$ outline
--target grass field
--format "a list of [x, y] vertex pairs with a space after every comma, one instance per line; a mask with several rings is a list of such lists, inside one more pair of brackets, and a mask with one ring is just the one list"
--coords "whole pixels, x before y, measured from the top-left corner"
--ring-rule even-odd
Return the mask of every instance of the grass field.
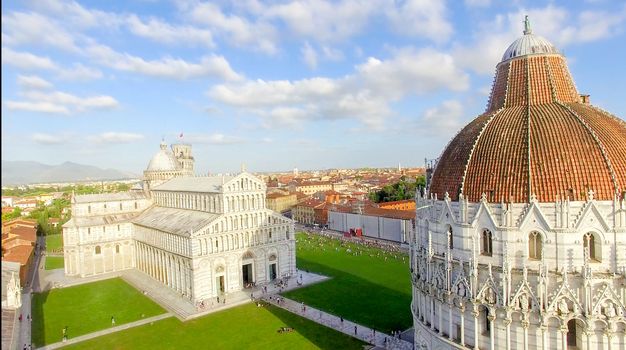
[[64, 257], [46, 256], [45, 259], [45, 269], [48, 270], [59, 269], [64, 268]]
[[46, 252], [62, 252], [62, 234], [53, 234], [55, 235], [50, 235], [46, 236]]
[[115, 317], [116, 325], [127, 323], [146, 317], [154, 316], [165, 312], [161, 307], [119, 278], [115, 278], [61, 289], [54, 289], [47, 292], [34, 294], [32, 301], [32, 337], [33, 345], [39, 346], [57, 342], [62, 340], [62, 330], [66, 325], [68, 328], [68, 336], [73, 337], [111, 327], [111, 316]]
[[[378, 249], [359, 246], [363, 253], [359, 255], [352, 255], [358, 249], [356, 245], [352, 244], [341, 247], [338, 240], [302, 233], [297, 233], [297, 268], [330, 276], [331, 280], [304, 288], [284, 293], [285, 297], [299, 301], [328, 312], [387, 333], [393, 330], [404, 330], [412, 326], [412, 319], [410, 310], [411, 290], [408, 256], [396, 253], [397, 258], [394, 258], [392, 253], [386, 253]], [[353, 253], [345, 252], [349, 247]], [[405, 257], [404, 263], [401, 256]]]
[[[273, 306], [259, 308], [250, 303], [245, 305], [219, 312], [197, 319], [182, 323], [177, 318], [170, 318], [146, 325], [100, 337], [71, 346], [66, 349], [299, 349], [361, 349], [364, 343], [360, 341]], [[281, 334], [276, 331], [281, 327], [294, 327], [294, 332]]]

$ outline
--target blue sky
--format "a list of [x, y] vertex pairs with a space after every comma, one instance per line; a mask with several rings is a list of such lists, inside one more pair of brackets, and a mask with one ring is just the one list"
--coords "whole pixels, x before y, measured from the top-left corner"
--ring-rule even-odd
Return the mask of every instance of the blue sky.
[[626, 112], [625, 86], [626, 76], [626, 4], [619, 1], [508, 1], [478, 0], [452, 1], [316, 0], [263, 2], [254, 0], [230, 1], [62, 1], [36, 0], [2, 2], [2, 160], [34, 160], [53, 165], [69, 161], [141, 173], [163, 138], [172, 144], [183, 132], [183, 141], [193, 144], [197, 173], [236, 171], [244, 162], [251, 171], [305, 170], [343, 167], [422, 166], [425, 157], [436, 158], [456, 131], [485, 109], [496, 63], [511, 42], [523, 33], [523, 16], [528, 13], [534, 33], [549, 39], [566, 55], [579, 92], [591, 94], [591, 102], [624, 119]]

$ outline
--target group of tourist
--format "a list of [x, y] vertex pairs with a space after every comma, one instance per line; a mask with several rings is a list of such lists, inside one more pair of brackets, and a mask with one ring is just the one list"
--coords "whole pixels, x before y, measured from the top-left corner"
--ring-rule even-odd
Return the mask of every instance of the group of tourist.
[[305, 240], [298, 240], [300, 250], [304, 243], [315, 250], [319, 249], [323, 251], [330, 250], [334, 248], [335, 252], [344, 252], [350, 255], [357, 256], [365, 254], [372, 258], [380, 258], [386, 261], [391, 258], [405, 262], [408, 259], [406, 253], [402, 251], [399, 245], [390, 243], [373, 240], [364, 240], [359, 238], [349, 237], [344, 237], [322, 232], [317, 232], [305, 231], [306, 235]]

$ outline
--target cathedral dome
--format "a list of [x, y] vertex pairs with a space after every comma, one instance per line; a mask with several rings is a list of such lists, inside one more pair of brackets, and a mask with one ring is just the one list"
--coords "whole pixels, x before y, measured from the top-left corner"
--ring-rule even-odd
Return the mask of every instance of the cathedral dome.
[[172, 152], [167, 149], [167, 145], [163, 141], [160, 145], [160, 149], [153, 157], [150, 161], [146, 171], [175, 171], [180, 169], [180, 165], [174, 156]]
[[527, 20], [525, 34], [511, 45], [498, 65], [486, 112], [469, 123], [451, 140], [439, 159], [431, 181], [429, 191], [441, 198], [447, 193], [453, 201], [462, 193], [469, 201], [478, 202], [484, 193], [490, 202], [529, 202], [532, 196], [541, 202], [554, 202], [560, 199], [585, 200], [591, 191], [597, 200], [612, 200], [626, 190], [626, 122], [588, 103], [587, 95], [584, 101], [578, 93], [570, 74], [564, 57], [547, 41], [531, 33]]

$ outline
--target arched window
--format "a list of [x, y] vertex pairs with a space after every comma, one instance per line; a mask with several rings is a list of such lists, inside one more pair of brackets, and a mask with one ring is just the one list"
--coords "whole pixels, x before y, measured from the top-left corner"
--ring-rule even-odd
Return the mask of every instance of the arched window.
[[535, 231], [534, 231], [529, 234], [529, 240], [528, 244], [529, 250], [529, 258], [538, 260], [542, 258], [542, 238], [540, 233]]
[[116, 254], [119, 254], [120, 252], [120, 247], [121, 246], [117, 245], [116, 244], [115, 249]]
[[490, 230], [486, 229], [485, 228], [482, 232], [481, 237], [481, 254], [484, 255], [488, 256], [492, 256], [492, 234]]
[[451, 226], [448, 226], [447, 238], [448, 240], [449, 247], [450, 249], [454, 249], [454, 238], [453, 231]]
[[101, 248], [100, 246], [96, 246], [95, 249], [95, 254], [97, 255], [101, 254]]
[[121, 202], [119, 205], [119, 209], [122, 210], [123, 210], [123, 206]]
[[134, 208], [137, 209], [138, 209], [138, 203], [136, 202], [134, 202]]
[[589, 232], [584, 235], [583, 240], [584, 244], [584, 248], [587, 258], [593, 261], [600, 262], [601, 260], [601, 239], [597, 238], [595, 234], [591, 232]]
[[89, 204], [88, 209], [88, 213], [91, 213], [91, 207]]

